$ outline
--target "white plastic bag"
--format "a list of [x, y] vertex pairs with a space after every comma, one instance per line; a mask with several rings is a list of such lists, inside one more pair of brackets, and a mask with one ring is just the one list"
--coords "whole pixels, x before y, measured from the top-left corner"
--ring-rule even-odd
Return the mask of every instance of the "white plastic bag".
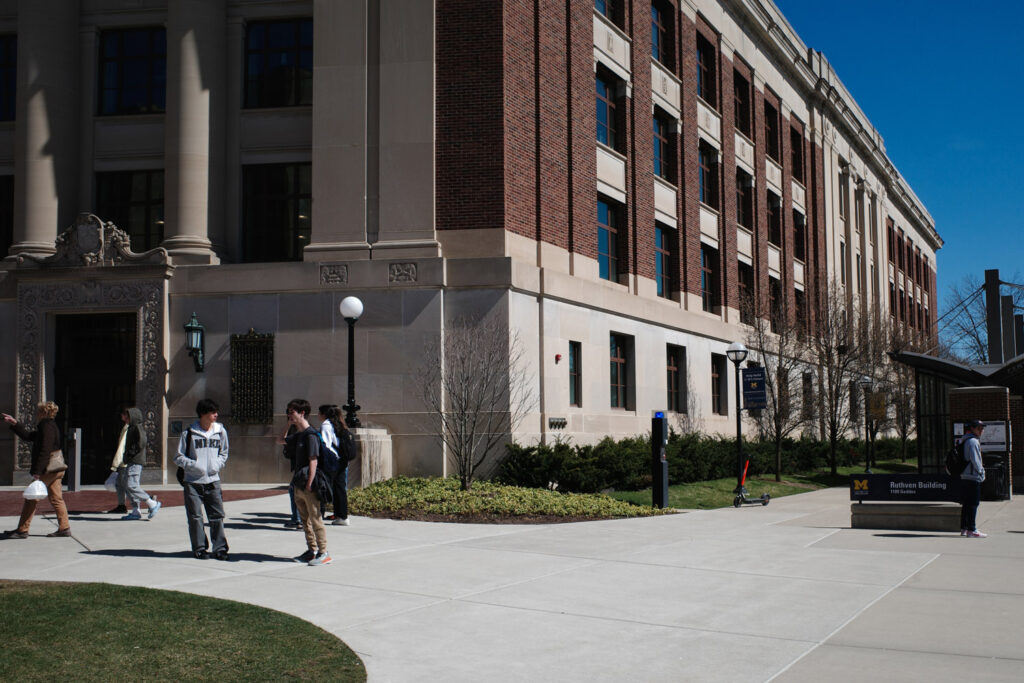
[[118, 473], [114, 470], [106, 480], [105, 479], [104, 485], [106, 489], [111, 492], [117, 492], [117, 487]]
[[40, 500], [46, 498], [48, 494], [46, 487], [41, 480], [38, 479], [31, 482], [26, 488], [23, 494], [23, 498], [30, 500]]

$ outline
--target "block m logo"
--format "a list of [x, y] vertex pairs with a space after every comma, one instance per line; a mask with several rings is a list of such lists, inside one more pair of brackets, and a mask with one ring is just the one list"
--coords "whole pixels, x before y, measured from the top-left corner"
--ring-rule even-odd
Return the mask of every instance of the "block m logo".
[[854, 491], [868, 491], [868, 482], [867, 478], [862, 480], [853, 480]]

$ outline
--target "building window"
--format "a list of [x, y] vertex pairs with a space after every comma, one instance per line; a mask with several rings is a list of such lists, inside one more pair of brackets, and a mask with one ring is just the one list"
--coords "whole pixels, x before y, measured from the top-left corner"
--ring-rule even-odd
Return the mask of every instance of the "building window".
[[765, 136], [766, 152], [768, 156], [777, 162], [781, 162], [780, 125], [778, 110], [771, 104], [766, 99], [764, 104], [765, 122]]
[[581, 356], [581, 342], [575, 341], [569, 341], [569, 400], [570, 406], [578, 407], [582, 406], [582, 379]]
[[132, 250], [139, 253], [158, 247], [163, 240], [164, 226], [164, 172], [160, 170], [144, 171], [106, 172], [96, 174], [96, 205], [99, 216], [106, 221], [111, 221], [130, 236]]
[[839, 245], [840, 277], [841, 284], [845, 286], [847, 283], [847, 267], [846, 244], [844, 241], [840, 241]]
[[686, 413], [686, 365], [685, 348], [671, 344], [667, 345], [666, 360], [667, 402], [666, 407], [669, 412]]
[[313, 86], [313, 24], [311, 19], [290, 20], [249, 23], [246, 31], [245, 108], [287, 107], [312, 104]]
[[719, 283], [718, 250], [703, 244], [701, 244], [701, 284], [702, 310], [709, 312], [715, 312], [719, 305], [720, 297]]
[[727, 356], [718, 354], [711, 354], [711, 396], [712, 410], [713, 414], [722, 415], [728, 415], [728, 385]]
[[754, 298], [755, 294], [754, 273], [753, 265], [740, 261], [738, 264], [738, 276], [737, 278], [739, 290], [740, 322], [747, 324], [753, 324], [754, 316]]
[[672, 16], [671, 6], [661, 0], [657, 0], [651, 3], [651, 23], [652, 57], [671, 70], [674, 62], [673, 57], [674, 52], [672, 42], [673, 31], [672, 26]]
[[856, 256], [856, 284], [858, 292], [863, 293], [864, 289], [862, 271], [863, 265], [862, 260], [862, 256], [859, 252]]
[[845, 221], [847, 214], [847, 210], [848, 176], [844, 175], [839, 176], [838, 206], [840, 219]]
[[768, 283], [770, 328], [773, 333], [778, 333], [784, 317], [785, 310], [781, 285], [781, 281], [777, 278], [769, 276]]
[[699, 201], [713, 208], [718, 208], [718, 185], [717, 178], [718, 172], [717, 153], [715, 149], [701, 139], [699, 146], [698, 159], [698, 179]]
[[793, 254], [795, 259], [802, 261], [806, 261], [806, 244], [807, 240], [806, 227], [806, 217], [799, 211], [794, 209], [792, 214], [793, 216]]
[[734, 123], [737, 130], [749, 139], [752, 139], [751, 120], [751, 102], [750, 83], [739, 72], [734, 70], [733, 78], [734, 98]]
[[14, 194], [14, 175], [2, 175], [0, 179], [0, 259], [8, 254], [13, 243], [13, 228], [14, 218], [13, 214]]
[[596, 77], [596, 121], [597, 141], [617, 150], [617, 80], [600, 68]]
[[738, 224], [752, 230], [754, 226], [753, 216], [754, 196], [753, 180], [750, 175], [738, 167], [736, 172], [737, 220]]
[[804, 139], [803, 134], [798, 128], [790, 128], [790, 144], [792, 173], [792, 177], [800, 183], [805, 185], [804, 168]]
[[103, 31], [100, 38], [99, 81], [99, 115], [123, 115], [161, 113], [166, 110], [166, 34], [164, 28], [142, 28], [138, 29]]
[[794, 289], [794, 305], [798, 339], [803, 340], [807, 335], [809, 328], [808, 314], [805, 291], [800, 289]]
[[16, 114], [16, 75], [17, 53], [17, 39], [15, 35], [0, 36], [0, 121], [14, 121]]
[[673, 287], [672, 273], [673, 269], [673, 258], [675, 238], [675, 231], [656, 223], [655, 228], [655, 273], [657, 296], [665, 298], [671, 298]]
[[602, 279], [608, 280], [618, 282], [618, 244], [619, 206], [603, 199], [598, 199], [598, 253], [599, 275]]
[[697, 85], [697, 94], [702, 100], [713, 108], [717, 110], [717, 96], [716, 82], [717, 78], [716, 65], [716, 51], [714, 45], [698, 32], [696, 39]]
[[802, 372], [802, 389], [801, 412], [801, 417], [805, 420], [809, 420], [813, 418], [814, 412], [814, 401], [813, 376], [813, 372]]
[[594, 0], [594, 6], [596, 11], [615, 23], [619, 23], [615, 21], [616, 0]]
[[656, 111], [653, 117], [654, 174], [669, 182], [674, 182], [674, 159], [671, 134], [675, 126], [675, 121]]
[[768, 241], [776, 246], [781, 247], [782, 243], [782, 218], [781, 197], [770, 191], [767, 194]]
[[632, 376], [632, 338], [626, 335], [611, 333], [610, 338], [610, 407], [615, 408], [629, 409], [631, 400]]
[[895, 288], [895, 282], [891, 281], [889, 283], [889, 299], [890, 317], [895, 318], [897, 314], [896, 286]]
[[256, 165], [243, 167], [243, 228], [242, 261], [247, 262], [302, 261], [304, 247], [309, 243], [311, 232], [311, 163]]

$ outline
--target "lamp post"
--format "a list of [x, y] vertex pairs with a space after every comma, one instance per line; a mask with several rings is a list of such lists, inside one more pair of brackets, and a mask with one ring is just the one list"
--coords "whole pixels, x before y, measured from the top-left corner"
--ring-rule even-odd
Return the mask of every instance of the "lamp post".
[[741, 396], [740, 365], [745, 359], [748, 352], [746, 347], [741, 342], [734, 342], [727, 347], [727, 356], [733, 363], [735, 367], [735, 375], [736, 397], [735, 401], [736, 413], [737, 473], [737, 485], [735, 493], [745, 496], [745, 492], [743, 484], [743, 466], [741, 420]]
[[864, 393], [864, 412], [865, 434], [865, 472], [871, 474], [870, 446], [869, 443], [870, 436], [869, 397], [869, 393], [872, 387], [872, 379], [867, 376], [863, 376], [859, 381]]
[[360, 426], [360, 422], [356, 414], [361, 407], [355, 403], [354, 358], [354, 325], [363, 312], [363, 305], [360, 299], [350, 295], [341, 301], [339, 311], [348, 324], [348, 402], [344, 407], [346, 415], [345, 422], [349, 428], [356, 428]]

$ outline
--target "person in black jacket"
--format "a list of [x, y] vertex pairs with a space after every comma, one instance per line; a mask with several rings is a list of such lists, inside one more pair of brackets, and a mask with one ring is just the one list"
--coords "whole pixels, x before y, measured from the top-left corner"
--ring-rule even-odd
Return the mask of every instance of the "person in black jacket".
[[289, 423], [296, 428], [296, 433], [289, 437], [289, 446], [293, 447], [295, 468], [292, 482], [295, 492], [296, 503], [302, 523], [307, 545], [306, 552], [295, 558], [295, 562], [304, 562], [313, 567], [332, 562], [327, 549], [326, 532], [320, 510], [322, 502], [331, 502], [331, 488], [329, 480], [318, 467], [320, 437], [317, 431], [309, 425], [308, 418], [312, 406], [305, 399], [294, 399], [288, 403], [286, 410]]
[[[46, 472], [52, 452], [61, 448], [61, 434], [54, 420], [59, 408], [53, 401], [37, 404], [37, 425], [35, 430], [30, 431], [9, 414], [4, 413], [0, 414], [11, 430], [22, 439], [32, 442], [32, 456], [30, 472], [34, 480], [41, 480], [47, 489], [49, 501], [56, 513], [58, 521], [58, 530], [46, 535], [53, 537], [71, 537], [71, 532], [67, 509], [62, 497], [62, 481], [65, 469], [52, 472]], [[28, 537], [28, 532], [38, 501], [25, 499], [17, 528], [3, 533], [2, 539], [24, 539]]]
[[141, 410], [136, 407], [130, 407], [122, 413], [122, 418], [128, 426], [125, 435], [124, 462], [126, 466], [125, 488], [133, 506], [132, 511], [121, 518], [125, 520], [136, 520], [141, 519], [140, 506], [144, 501], [148, 508], [148, 519], [153, 519], [162, 504], [142, 489], [141, 484], [141, 473], [146, 462], [147, 448], [147, 439]]

